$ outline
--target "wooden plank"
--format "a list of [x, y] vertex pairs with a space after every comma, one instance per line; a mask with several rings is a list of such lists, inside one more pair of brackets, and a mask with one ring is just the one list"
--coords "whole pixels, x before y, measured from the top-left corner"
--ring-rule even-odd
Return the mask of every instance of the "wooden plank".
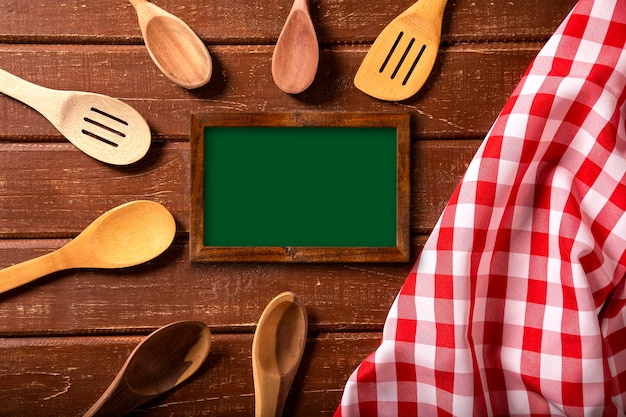
[[[70, 144], [14, 144], [0, 143], [0, 238], [62, 238], [73, 237], [106, 210], [135, 199], [149, 199], [163, 204], [175, 217], [179, 232], [184, 233], [189, 231], [190, 156], [188, 143], [154, 143], [145, 159], [130, 167], [115, 167], [103, 164], [85, 155]], [[411, 187], [410, 223], [413, 233], [428, 233], [436, 222], [441, 212], [466, 169], [481, 141], [418, 140], [413, 142], [411, 154]]]
[[482, 141], [476, 140], [451, 141], [446, 140], [434, 140], [430, 141], [414, 141], [411, 158], [413, 169], [411, 176], [411, 217], [410, 221], [411, 229], [415, 234], [427, 234], [431, 231], [463, 176]]
[[[193, 263], [189, 261], [187, 239], [178, 239], [163, 255], [141, 266], [116, 270], [77, 269], [55, 273], [19, 288], [0, 295], [0, 336], [64, 334], [105, 334], [111, 329], [142, 330], [160, 325], [164, 320], [171, 321], [192, 319], [208, 322], [220, 332], [251, 331], [266, 304], [276, 295], [287, 290], [297, 293], [306, 306], [312, 331], [349, 330], [380, 330], [389, 308], [412, 266], [412, 262], [399, 264], [319, 264], [225, 263], [215, 264]], [[45, 254], [65, 244], [67, 240], [0, 240], [0, 258], [3, 267]], [[413, 261], [421, 249], [424, 237], [412, 241]]]
[[137, 199], [149, 199], [163, 204], [173, 213], [181, 230], [188, 230], [188, 144], [172, 143], [167, 145], [155, 144], [144, 159], [137, 166], [125, 167], [109, 166], [87, 156], [68, 143], [58, 144], [4, 144], [0, 147], [6, 152], [0, 152], [0, 220], [3, 237], [73, 237], [103, 212], [123, 203]]
[[[102, 1], [89, 3], [79, 0], [69, 0], [53, 4], [41, 0], [25, 2], [12, 0], [1, 0], [0, 5], [0, 42], [31, 43], [142, 43], [135, 11], [128, 2], [114, 1]], [[566, 0], [511, 2], [484, 0], [459, 0], [447, 5], [443, 34], [443, 42], [468, 42], [499, 41], [511, 39], [546, 39], [574, 5], [576, 0]], [[292, 4], [276, 0], [251, 0], [243, 2], [220, 2], [213, 0], [198, 2], [179, 0], [158, 0], [153, 3], [185, 20], [207, 44], [266, 44], [275, 43]], [[312, 17], [320, 43], [361, 43], [372, 42], [386, 24], [411, 5], [413, 0], [390, 2], [345, 2], [341, 0], [317, 0], [310, 3]]]
[[[136, 344], [142, 340], [143, 336], [113, 336], [107, 337], [24, 339], [0, 339], [0, 415], [7, 416], [19, 416], [29, 409], [29, 415], [40, 417], [75, 416], [82, 415], [97, 399], [112, 380]], [[231, 335], [213, 334], [211, 351], [205, 363], [187, 382], [140, 407], [133, 415], [168, 416], [251, 416], [254, 409], [254, 393], [251, 364], [252, 334]], [[311, 335], [307, 342], [303, 359], [287, 401], [285, 415], [310, 416], [331, 416], [339, 403], [345, 382], [358, 364], [375, 349], [380, 339], [380, 333], [333, 333]]]
[[[352, 80], [368, 48], [361, 46], [338, 46], [322, 51], [318, 75], [312, 86], [302, 94], [295, 96], [285, 94], [276, 87], [271, 76], [271, 46], [220, 46], [213, 51], [216, 63], [213, 78], [205, 87], [191, 92], [172, 84], [153, 64], [144, 48], [139, 46], [0, 45], [0, 60], [3, 68], [23, 78], [50, 88], [91, 91], [119, 98], [136, 108], [147, 120], [156, 139], [189, 140], [191, 113], [212, 112], [273, 112], [307, 111], [392, 112], [404, 111], [411, 114], [413, 136], [423, 138], [481, 138], [487, 132], [528, 65], [536, 55], [540, 46], [536, 43], [514, 44], [470, 44], [443, 48], [429, 80], [416, 96], [401, 103], [384, 102], [371, 98], [354, 87]], [[0, 96], [0, 141], [66, 141], [45, 119], [25, 105], [5, 96]]]

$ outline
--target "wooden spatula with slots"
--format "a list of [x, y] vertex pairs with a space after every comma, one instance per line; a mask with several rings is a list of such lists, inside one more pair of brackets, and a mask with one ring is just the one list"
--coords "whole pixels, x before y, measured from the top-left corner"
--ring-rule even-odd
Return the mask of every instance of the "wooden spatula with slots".
[[431, 72], [438, 53], [441, 33], [442, 21], [447, 0], [420, 0], [388, 24], [379, 35], [365, 57], [355, 77], [354, 83], [356, 87], [370, 96], [387, 101], [400, 101], [411, 97], [422, 87]]
[[150, 128], [144, 118], [131, 106], [115, 98], [95, 93], [77, 91], [55, 90], [32, 83], [0, 69], [0, 92], [26, 104], [41, 113], [63, 136], [88, 155], [103, 162], [115, 165], [128, 165], [141, 159], [148, 152], [151, 142]]

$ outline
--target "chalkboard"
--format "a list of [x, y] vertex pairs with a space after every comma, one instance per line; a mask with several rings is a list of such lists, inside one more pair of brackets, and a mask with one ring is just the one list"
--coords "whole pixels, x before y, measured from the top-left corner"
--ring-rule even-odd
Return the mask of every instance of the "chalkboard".
[[212, 262], [223, 261], [290, 262], [406, 262], [409, 257], [408, 207], [409, 203], [409, 117], [405, 114], [317, 113], [197, 114], [192, 116], [191, 152], [192, 156], [190, 257], [193, 261]]

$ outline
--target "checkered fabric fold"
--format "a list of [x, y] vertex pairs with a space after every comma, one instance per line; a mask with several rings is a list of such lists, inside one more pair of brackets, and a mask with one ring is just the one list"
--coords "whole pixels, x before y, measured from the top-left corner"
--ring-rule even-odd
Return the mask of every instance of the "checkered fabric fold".
[[335, 417], [370, 416], [583, 416], [623, 416], [626, 400], [626, 109], [626, 0], [580, 0], [531, 64], [495, 122], [441, 216], [388, 314], [380, 347], [359, 365], [348, 381]]

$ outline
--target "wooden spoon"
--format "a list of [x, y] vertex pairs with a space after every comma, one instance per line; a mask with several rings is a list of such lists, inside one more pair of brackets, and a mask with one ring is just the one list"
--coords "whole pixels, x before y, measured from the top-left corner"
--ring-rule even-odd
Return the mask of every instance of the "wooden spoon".
[[285, 292], [272, 299], [261, 315], [253, 340], [252, 351], [252, 360], [255, 391], [255, 417], [281, 417], [289, 390], [299, 366], [306, 343], [308, 321], [305, 308], [296, 295], [291, 292]]
[[0, 69], [0, 91], [11, 97], [28, 105], [43, 115], [73, 144], [88, 155], [103, 162], [115, 165], [126, 165], [137, 161], [145, 155], [150, 147], [151, 139], [150, 129], [144, 118], [134, 109], [126, 103], [111, 97], [93, 93], [75, 91], [53, 90], [32, 83]]
[[114, 380], [100, 398], [87, 412], [83, 417], [108, 416], [123, 416], [145, 402], [175, 387], [190, 377], [204, 362], [209, 352], [211, 343], [211, 334], [209, 328], [204, 323], [192, 321], [182, 321], [173, 323], [163, 327], [152, 333], [135, 348]]
[[357, 88], [369, 95], [382, 100], [397, 101], [406, 99], [414, 95], [423, 85], [431, 73], [439, 48], [443, 16], [447, 0], [420, 0], [388, 24], [379, 35], [368, 52], [357, 72], [354, 83]]
[[155, 64], [165, 76], [178, 85], [188, 89], [198, 88], [206, 84], [212, 76], [212, 63], [210, 55], [205, 45], [189, 26], [179, 18], [167, 12], [155, 5], [145, 0], [129, 0], [136, 10], [141, 31], [148, 51]]
[[307, 0], [295, 0], [279, 37], [272, 58], [272, 75], [277, 86], [286, 93], [295, 94], [301, 93], [313, 83], [317, 70], [319, 58], [319, 49], [317, 37], [312, 23], [307, 4]]
[[75, 239], [53, 252], [0, 270], [0, 294], [54, 272], [75, 268], [122, 268], [141, 264], [156, 257], [169, 247], [175, 235], [176, 227], [174, 218], [166, 208], [156, 202], [137, 200], [119, 206], [108, 211], [100, 216], [79, 234]]

